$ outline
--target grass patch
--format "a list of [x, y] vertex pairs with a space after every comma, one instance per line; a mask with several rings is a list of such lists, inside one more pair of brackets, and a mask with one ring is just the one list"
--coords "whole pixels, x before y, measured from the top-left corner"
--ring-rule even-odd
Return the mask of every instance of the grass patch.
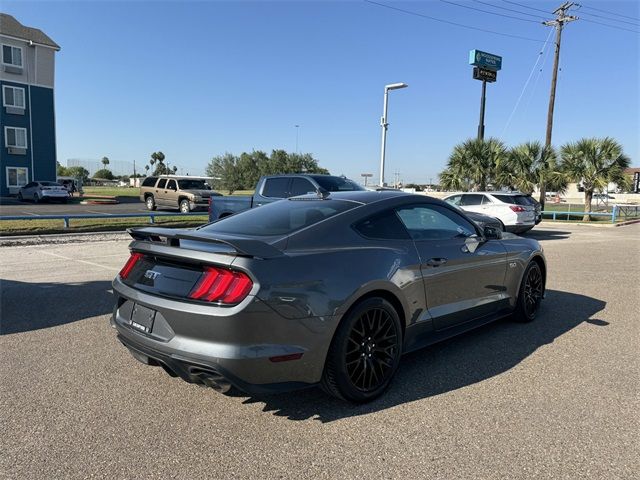
[[140, 188], [118, 187], [90, 186], [83, 186], [84, 197], [90, 197], [93, 195], [103, 196], [138, 197], [140, 192]]
[[31, 235], [61, 233], [95, 232], [108, 231], [123, 231], [129, 228], [159, 225], [165, 227], [185, 228], [199, 226], [208, 222], [208, 215], [183, 217], [179, 215], [171, 216], [156, 217], [154, 225], [149, 223], [149, 218], [127, 218], [71, 219], [69, 228], [65, 229], [63, 220], [10, 220], [0, 221], [0, 236], [19, 235]]

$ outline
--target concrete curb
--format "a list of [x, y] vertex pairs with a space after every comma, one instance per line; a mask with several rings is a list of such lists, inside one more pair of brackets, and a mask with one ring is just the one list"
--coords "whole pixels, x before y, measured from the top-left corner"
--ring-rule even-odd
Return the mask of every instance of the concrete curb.
[[65, 234], [50, 234], [36, 235], [8, 236], [0, 237], [0, 247], [41, 245], [54, 244], [81, 243], [86, 242], [126, 240], [131, 238], [126, 231], [108, 231], [106, 232], [85, 232]]

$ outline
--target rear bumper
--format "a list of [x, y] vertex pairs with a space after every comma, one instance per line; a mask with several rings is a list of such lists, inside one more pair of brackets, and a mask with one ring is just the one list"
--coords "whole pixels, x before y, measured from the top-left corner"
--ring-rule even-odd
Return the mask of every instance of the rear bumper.
[[[117, 331], [119, 341], [128, 348], [134, 357], [146, 364], [162, 366], [167, 372], [188, 382], [204, 384], [225, 392], [231, 385], [250, 394], [284, 391], [311, 386], [319, 382], [335, 325], [332, 318], [286, 319], [258, 299], [250, 297], [239, 306], [228, 308], [196, 304], [154, 296], [128, 287], [117, 278], [112, 283], [117, 300], [110, 323]], [[150, 333], [142, 332], [131, 325], [132, 311], [135, 304], [155, 310], [155, 319]], [[289, 355], [302, 355], [298, 358], [282, 360]]]
[[299, 382], [285, 382], [265, 384], [252, 384], [246, 382], [215, 362], [207, 362], [176, 354], [170, 354], [155, 350], [138, 342], [120, 333], [116, 337], [129, 351], [135, 359], [147, 365], [162, 367], [170, 376], [178, 377], [187, 382], [210, 387], [222, 393], [226, 393], [232, 386], [252, 395], [274, 393], [310, 387], [314, 384]]

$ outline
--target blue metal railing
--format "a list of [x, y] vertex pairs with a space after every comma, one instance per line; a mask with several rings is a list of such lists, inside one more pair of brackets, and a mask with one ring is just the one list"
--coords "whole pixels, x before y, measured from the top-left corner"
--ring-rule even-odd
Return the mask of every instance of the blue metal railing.
[[618, 216], [618, 206], [614, 205], [611, 212], [591, 212], [569, 211], [541, 211], [542, 215], [550, 215], [553, 221], [556, 221], [557, 217], [566, 215], [566, 220], [570, 220], [570, 217], [581, 217], [585, 215], [596, 216], [611, 217], [611, 223], [615, 223]]
[[179, 217], [202, 216], [208, 216], [208, 212], [174, 213], [162, 213], [148, 212], [150, 213], [132, 214], [78, 214], [68, 215], [64, 214], [60, 215], [42, 215], [0, 216], [0, 221], [5, 220], [63, 220], [65, 229], [70, 227], [70, 220], [75, 219], [105, 219], [128, 218], [149, 218], [149, 223], [154, 225], [156, 217]]

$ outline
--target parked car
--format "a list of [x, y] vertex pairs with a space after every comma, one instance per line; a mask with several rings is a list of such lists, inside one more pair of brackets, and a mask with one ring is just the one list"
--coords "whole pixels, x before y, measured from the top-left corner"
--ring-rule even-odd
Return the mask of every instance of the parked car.
[[48, 181], [33, 181], [20, 188], [17, 195], [18, 200], [22, 201], [27, 200], [31, 200], [36, 203], [42, 201], [57, 200], [66, 203], [69, 196], [68, 190], [62, 185], [60, 183]]
[[542, 220], [542, 207], [539, 201], [538, 201], [531, 195], [523, 194], [523, 200], [527, 201], [530, 205], [534, 206], [535, 214], [535, 224], [538, 225]]
[[158, 207], [163, 208], [178, 209], [181, 213], [188, 213], [195, 210], [208, 209], [209, 203], [209, 199], [213, 196], [221, 196], [221, 194], [213, 191], [204, 179], [186, 177], [168, 176], [152, 176], [146, 178], [142, 183], [140, 190], [140, 200], [144, 202], [149, 210], [156, 210]]
[[615, 197], [607, 193], [594, 193], [592, 198], [594, 201], [598, 201], [603, 203], [607, 203], [610, 201], [615, 200]]
[[271, 203], [278, 200], [321, 190], [329, 192], [352, 191], [358, 191], [365, 190], [362, 186], [351, 180], [344, 177], [318, 174], [280, 174], [260, 177], [253, 196], [234, 196], [212, 199], [209, 211], [210, 219], [212, 221], [246, 210]]
[[524, 194], [511, 192], [470, 192], [468, 193], [450, 195], [444, 199], [448, 203], [455, 205], [466, 211], [471, 212], [480, 213], [498, 218], [502, 223], [506, 231], [516, 233], [523, 233], [533, 228], [536, 224], [536, 209], [526, 197]]
[[389, 385], [399, 363], [401, 355], [506, 316], [525, 322], [534, 320], [544, 293], [546, 274], [545, 260], [539, 242], [487, 227], [482, 231], [465, 213], [438, 199], [392, 191], [372, 192], [354, 191], [293, 197], [234, 215], [195, 229], [140, 228], [132, 230], [131, 256], [113, 282], [115, 305], [111, 323], [121, 341], [140, 362], [161, 367], [171, 375], [225, 392], [232, 386], [252, 394], [280, 391], [319, 384], [333, 396], [355, 402], [367, 402], [382, 394]]

